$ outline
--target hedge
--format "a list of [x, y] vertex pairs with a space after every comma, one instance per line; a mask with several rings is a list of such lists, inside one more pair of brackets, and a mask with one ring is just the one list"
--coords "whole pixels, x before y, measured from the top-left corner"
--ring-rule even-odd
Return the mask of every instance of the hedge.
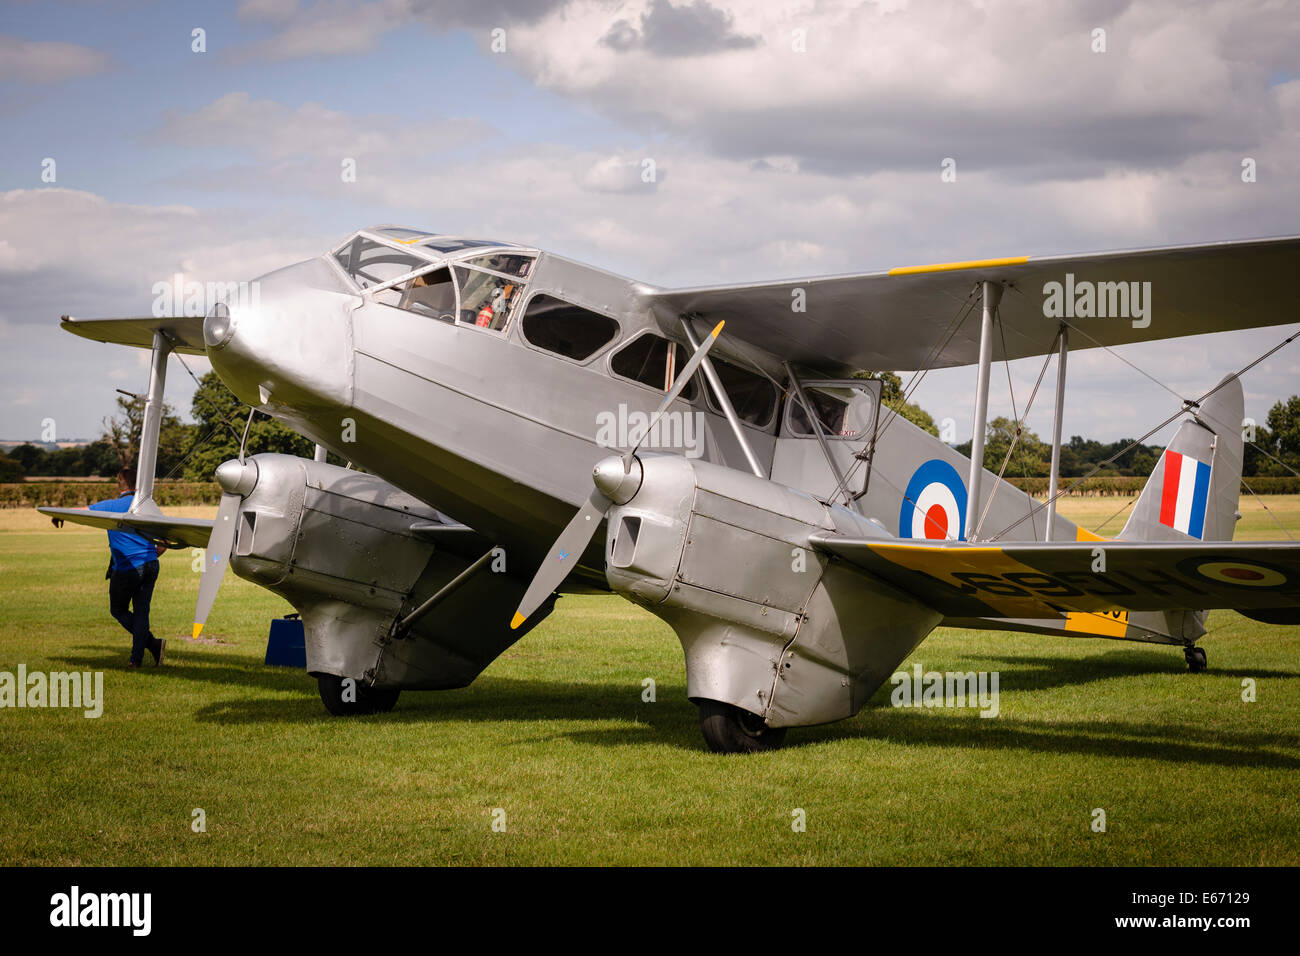
[[[49, 506], [66, 507], [84, 507], [93, 502], [117, 496], [115, 481], [30, 481], [16, 483], [0, 483], [0, 508]], [[163, 481], [155, 486], [154, 499], [161, 506], [217, 505], [221, 488], [214, 482]], [[1135, 476], [1095, 476], [1078, 483], [1068, 494], [1087, 496], [1135, 496], [1140, 493], [1147, 479]], [[1300, 476], [1257, 476], [1245, 480], [1256, 494], [1300, 494]], [[1039, 497], [1046, 496], [1049, 478], [1044, 477], [1008, 478], [1009, 483]], [[1069, 487], [1072, 479], [1062, 478], [1061, 487]], [[1249, 493], [1243, 486], [1240, 495], [1248, 497]]]
[[[0, 508], [51, 506], [60, 507], [84, 507], [94, 502], [116, 497], [118, 493], [116, 481], [30, 481], [17, 483], [0, 483]], [[154, 499], [160, 506], [216, 505], [220, 497], [220, 487], [214, 482], [163, 481], [155, 484]]]
[[[1094, 476], [1077, 483], [1076, 479], [1064, 478], [1060, 480], [1060, 488], [1070, 488], [1069, 495], [1096, 496], [1136, 496], [1142, 491], [1147, 480], [1147, 476]], [[1256, 476], [1246, 478], [1240, 490], [1241, 496], [1250, 496], [1245, 484], [1256, 494], [1300, 494], [1300, 476]], [[1049, 482], [1047, 477], [1010, 477], [1005, 480], [1032, 495], [1043, 497], [1047, 494]]]

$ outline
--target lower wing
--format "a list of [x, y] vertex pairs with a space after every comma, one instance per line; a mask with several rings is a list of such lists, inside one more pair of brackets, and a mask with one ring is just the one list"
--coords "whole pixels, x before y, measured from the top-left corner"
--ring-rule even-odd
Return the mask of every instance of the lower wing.
[[127, 531], [136, 533], [154, 542], [178, 547], [182, 546], [206, 548], [214, 522], [207, 519], [189, 518], [119, 512], [53, 507], [39, 507], [38, 511], [53, 518], [102, 529], [108, 531]]
[[1074, 612], [1167, 611], [1229, 608], [1276, 618], [1278, 623], [1300, 623], [1300, 542], [1153, 542], [1131, 541], [981, 544], [953, 541], [922, 544], [824, 534], [812, 537], [815, 548], [837, 556], [890, 583], [951, 618], [1058, 618]]

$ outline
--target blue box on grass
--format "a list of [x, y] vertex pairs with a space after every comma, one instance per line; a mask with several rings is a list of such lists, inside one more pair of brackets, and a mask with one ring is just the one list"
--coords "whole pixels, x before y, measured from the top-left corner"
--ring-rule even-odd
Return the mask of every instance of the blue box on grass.
[[297, 613], [280, 619], [272, 619], [265, 660], [265, 665], [306, 668], [305, 634], [303, 624]]

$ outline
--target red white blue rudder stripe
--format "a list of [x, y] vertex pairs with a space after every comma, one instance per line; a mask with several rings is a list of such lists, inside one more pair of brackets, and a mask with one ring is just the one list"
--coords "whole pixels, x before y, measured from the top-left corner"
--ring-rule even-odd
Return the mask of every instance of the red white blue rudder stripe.
[[1211, 471], [1211, 466], [1194, 458], [1167, 449], [1164, 454], [1164, 470], [1159, 517], [1160, 523], [1198, 539], [1203, 538]]

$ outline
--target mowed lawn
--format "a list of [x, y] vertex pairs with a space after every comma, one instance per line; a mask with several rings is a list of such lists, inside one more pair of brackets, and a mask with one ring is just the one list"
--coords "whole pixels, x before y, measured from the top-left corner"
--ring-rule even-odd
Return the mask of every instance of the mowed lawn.
[[[166, 556], [154, 605], [154, 631], [172, 639], [166, 666], [126, 672], [128, 637], [107, 615], [105, 535], [69, 526], [57, 532], [35, 511], [0, 511], [0, 671], [103, 670], [106, 702], [99, 720], [68, 710], [0, 709], [0, 864], [1183, 864], [1297, 864], [1300, 856], [1300, 630], [1258, 624], [1229, 611], [1212, 615], [1208, 673], [1189, 676], [1178, 648], [942, 629], [925, 641], [902, 668], [999, 672], [1001, 716], [988, 720], [967, 709], [894, 709], [887, 684], [857, 718], [825, 727], [792, 730], [779, 753], [723, 758], [705, 751], [686, 692], [681, 650], [669, 627], [613, 595], [565, 597], [551, 619], [500, 659], [468, 690], [405, 694], [391, 714], [343, 720], [326, 716], [313, 683], [300, 671], [263, 667], [268, 620], [291, 609], [271, 594], [229, 575], [205, 633], [222, 643], [187, 642], [198, 579], [187, 551]], [[1064, 511], [1093, 528], [1125, 503], [1113, 498], [1065, 502]], [[1275, 523], [1249, 498], [1239, 538], [1281, 538]], [[1300, 535], [1300, 497], [1266, 499], [1287, 528]], [[1090, 830], [1095, 807], [1106, 813], [1106, 833]], [[657, 701], [642, 701], [644, 679], [656, 681]], [[194, 809], [206, 814], [206, 833], [191, 831]], [[1245, 679], [1255, 681], [1257, 701], [1241, 700]], [[806, 814], [806, 832], [791, 829], [795, 809]], [[505, 832], [492, 830], [495, 810], [504, 811]]]

